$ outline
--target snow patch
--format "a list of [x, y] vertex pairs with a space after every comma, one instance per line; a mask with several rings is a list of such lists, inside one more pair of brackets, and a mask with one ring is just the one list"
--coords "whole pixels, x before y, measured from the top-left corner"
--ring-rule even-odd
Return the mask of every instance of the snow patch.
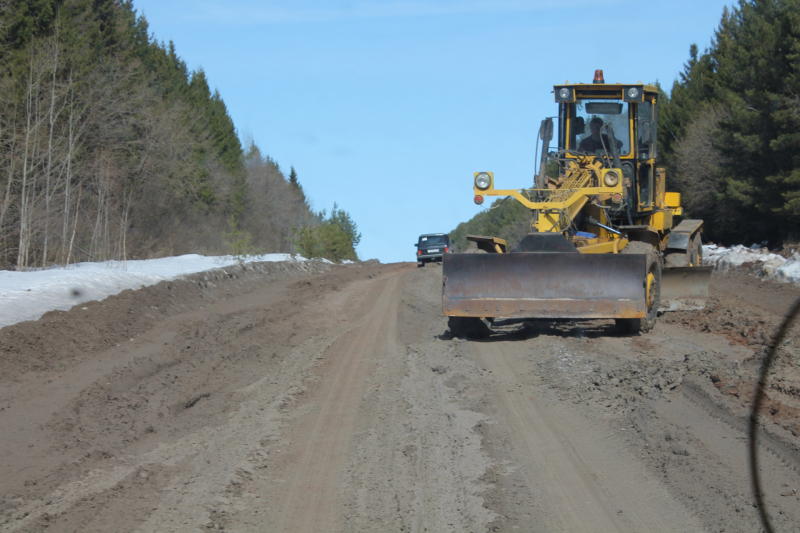
[[148, 260], [114, 261], [99, 263], [80, 263], [62, 267], [21, 272], [0, 270], [0, 328], [24, 321], [37, 319], [50, 310], [67, 310], [76, 305], [90, 301], [100, 300], [128, 289], [140, 288], [182, 276], [242, 263], [292, 261], [306, 261], [304, 257], [287, 254], [269, 254], [239, 258], [232, 256], [207, 257], [195, 254]]
[[729, 248], [712, 244], [703, 246], [704, 264], [713, 265], [716, 270], [725, 271], [745, 265], [751, 266], [757, 276], [767, 279], [790, 283], [800, 283], [800, 254], [796, 252], [787, 259], [777, 254], [770, 252], [767, 248], [756, 245], [749, 247], [741, 245], [736, 245]]

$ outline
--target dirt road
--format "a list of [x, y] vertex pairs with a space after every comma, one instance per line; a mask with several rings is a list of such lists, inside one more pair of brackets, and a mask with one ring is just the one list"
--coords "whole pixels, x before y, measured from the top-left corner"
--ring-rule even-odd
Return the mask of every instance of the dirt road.
[[[340, 267], [289, 264], [227, 269], [120, 295], [0, 330], [0, 529], [4, 531], [200, 531], [351, 532], [758, 531], [760, 527], [750, 488], [744, 431], [754, 374], [775, 326], [800, 289], [761, 282], [745, 275], [714, 278], [708, 309], [664, 316], [654, 332], [641, 336], [619, 336], [608, 321], [562, 324], [499, 322], [490, 339], [453, 339], [441, 314], [441, 267], [405, 264]], [[800, 530], [800, 398], [800, 374], [796, 370], [797, 338], [794, 333], [782, 348], [770, 383], [760, 455], [770, 516], [777, 531]]]

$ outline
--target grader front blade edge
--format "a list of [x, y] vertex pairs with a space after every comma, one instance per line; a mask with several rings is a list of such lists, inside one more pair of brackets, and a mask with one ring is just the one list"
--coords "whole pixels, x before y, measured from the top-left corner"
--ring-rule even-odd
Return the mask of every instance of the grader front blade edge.
[[644, 318], [646, 314], [646, 255], [555, 253], [509, 253], [505, 254], [446, 254], [443, 261], [443, 311], [446, 316], [563, 319]]

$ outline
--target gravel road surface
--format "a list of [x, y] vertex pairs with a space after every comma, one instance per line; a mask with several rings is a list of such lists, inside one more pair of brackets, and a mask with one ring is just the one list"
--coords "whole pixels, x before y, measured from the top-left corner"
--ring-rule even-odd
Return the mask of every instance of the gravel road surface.
[[[408, 264], [336, 266], [313, 262], [236, 266], [121, 294], [0, 330], [0, 530], [26, 532], [186, 531], [357, 532], [723, 532], [761, 530], [749, 480], [745, 427], [758, 365], [783, 314], [800, 293], [796, 287], [760, 281], [743, 273], [714, 277], [708, 309], [664, 315], [653, 332], [642, 336], [617, 334], [609, 320], [574, 323], [500, 321], [488, 339], [453, 338], [441, 313], [441, 266]], [[760, 455], [767, 504], [775, 531], [800, 531], [800, 374], [796, 367], [799, 334], [794, 330], [781, 346], [764, 407]]]

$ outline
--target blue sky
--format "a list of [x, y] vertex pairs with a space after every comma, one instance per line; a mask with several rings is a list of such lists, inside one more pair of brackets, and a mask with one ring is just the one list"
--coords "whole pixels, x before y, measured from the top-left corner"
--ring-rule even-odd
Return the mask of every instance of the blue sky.
[[492, 170], [499, 188], [522, 188], [531, 184], [535, 170], [535, 143], [540, 120], [557, 112], [551, 91], [555, 83], [591, 81], [595, 69], [604, 69], [606, 82], [659, 82], [669, 89], [688, 58], [690, 44], [708, 48], [726, 2], [677, 0], [658, 2], [618, 0], [406, 0], [402, 1], [236, 0], [134, 0], [135, 8], [146, 16], [155, 39], [174, 42], [178, 53], [191, 69], [203, 68], [212, 87], [219, 90], [242, 139], [251, 139], [287, 172], [293, 166], [315, 210], [330, 209], [334, 202], [350, 213], [363, 236], [357, 251], [361, 259], [379, 258], [383, 263], [414, 260], [414, 244], [420, 233], [448, 232], [480, 211], [473, 201], [472, 180], [474, 171]]

